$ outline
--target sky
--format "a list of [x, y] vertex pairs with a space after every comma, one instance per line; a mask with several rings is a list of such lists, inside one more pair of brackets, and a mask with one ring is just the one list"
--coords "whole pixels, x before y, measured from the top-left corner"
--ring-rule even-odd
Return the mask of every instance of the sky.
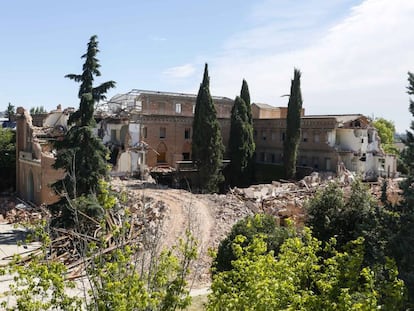
[[86, 52], [86, 46], [92, 34], [98, 36], [102, 77], [96, 78], [96, 83], [112, 80], [116, 81], [117, 88], [108, 92], [108, 99], [116, 94], [138, 89], [196, 94], [202, 78], [204, 63], [208, 63], [212, 95], [233, 98], [239, 94], [243, 78], [248, 82], [252, 102], [265, 103], [274, 106], [287, 106], [287, 96], [295, 67], [302, 71], [301, 84], [304, 109], [307, 115], [322, 114], [363, 114], [371, 118], [383, 117], [394, 122], [397, 132], [405, 132], [414, 118], [408, 111], [409, 96], [406, 92], [408, 71], [414, 71], [414, 0], [214, 0], [204, 1], [190, 0], [114, 1], [98, 0], [45, 1], [16, 0], [0, 2], [0, 36], [1, 40], [0, 65], [0, 111], [5, 111], [8, 104], [28, 108], [40, 106], [52, 111], [59, 103], [64, 107], [78, 107], [78, 84], [63, 77], [70, 73], [81, 74], [83, 61], [80, 57]]

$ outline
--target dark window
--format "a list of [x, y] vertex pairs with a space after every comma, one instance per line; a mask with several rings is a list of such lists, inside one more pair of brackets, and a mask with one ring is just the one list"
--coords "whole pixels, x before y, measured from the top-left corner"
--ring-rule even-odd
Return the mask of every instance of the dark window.
[[267, 136], [267, 134], [265, 130], [262, 130], [262, 134], [261, 132], [262, 136], [262, 139], [265, 140], [266, 140]]
[[184, 153], [182, 153], [183, 159], [184, 160], [190, 160], [190, 153], [186, 152]]
[[116, 131], [115, 129], [111, 129], [111, 141], [113, 142], [117, 142], [117, 138]]
[[281, 140], [284, 141], [285, 141], [286, 136], [285, 132], [282, 132], [281, 135]]
[[142, 134], [143, 138], [147, 138], [147, 127], [143, 127], [142, 132]]
[[303, 132], [302, 134], [303, 142], [307, 142], [308, 141], [308, 137], [306, 132]]
[[190, 139], [191, 137], [191, 128], [185, 128], [184, 138], [186, 139]]
[[166, 138], [166, 128], [164, 127], [160, 127], [160, 138]]

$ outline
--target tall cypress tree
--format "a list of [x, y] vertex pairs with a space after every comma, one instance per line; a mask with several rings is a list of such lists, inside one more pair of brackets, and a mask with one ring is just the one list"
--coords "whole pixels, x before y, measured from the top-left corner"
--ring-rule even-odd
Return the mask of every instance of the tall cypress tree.
[[202, 192], [217, 192], [219, 184], [223, 181], [223, 176], [221, 170], [224, 150], [219, 123], [217, 119], [216, 110], [210, 93], [209, 86], [208, 66], [206, 63], [202, 82], [197, 96], [193, 124], [192, 155], [193, 161], [196, 165], [199, 171], [200, 188]]
[[253, 123], [251, 107], [250, 95], [248, 85], [245, 79], [243, 79], [242, 84], [241, 93], [240, 91], [240, 96], [244, 101], [246, 105], [247, 110], [248, 120], [252, 127], [253, 127]]
[[253, 134], [253, 123], [250, 104], [250, 96], [246, 80], [243, 80], [241, 95], [236, 97], [231, 114], [231, 121], [229, 147], [231, 163], [230, 166], [230, 179], [232, 185], [241, 186], [247, 186], [252, 182], [253, 176], [253, 155], [255, 150], [255, 146]]
[[82, 55], [85, 61], [82, 74], [69, 74], [65, 76], [70, 79], [81, 83], [78, 95], [80, 102], [79, 109], [71, 115], [68, 121], [69, 124], [75, 124], [69, 130], [62, 141], [57, 141], [55, 144], [58, 153], [54, 166], [55, 169], [64, 169], [66, 173], [64, 178], [53, 185], [58, 194], [64, 192], [70, 198], [75, 198], [82, 195], [88, 195], [97, 191], [99, 180], [107, 175], [107, 165], [106, 161], [107, 149], [102, 143], [102, 141], [93, 134], [92, 127], [95, 123], [93, 116], [95, 103], [106, 98], [105, 93], [111, 88], [115, 86], [115, 81], [109, 81], [93, 87], [94, 77], [102, 75], [99, 70], [100, 65], [96, 56], [99, 51], [98, 46], [97, 36], [92, 36], [89, 41], [86, 54]]
[[296, 166], [297, 152], [300, 139], [301, 120], [302, 100], [301, 90], [300, 83], [301, 72], [295, 68], [294, 71], [294, 77], [291, 83], [291, 87], [289, 100], [288, 105], [287, 119], [286, 124], [287, 124], [285, 141], [284, 142], [284, 162], [286, 178], [290, 179], [295, 177], [296, 171]]

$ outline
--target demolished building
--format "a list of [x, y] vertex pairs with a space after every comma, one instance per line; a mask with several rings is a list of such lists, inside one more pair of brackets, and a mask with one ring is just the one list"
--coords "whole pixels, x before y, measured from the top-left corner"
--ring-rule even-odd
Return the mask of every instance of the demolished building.
[[[192, 140], [192, 125], [197, 95], [191, 94], [138, 90], [133, 90], [124, 94], [116, 95], [97, 109], [95, 117], [96, 123], [95, 134], [101, 138], [110, 151], [111, 174], [116, 176], [129, 175], [146, 176], [149, 168], [175, 170], [191, 164]], [[317, 171], [340, 172], [352, 172], [367, 180], [373, 180], [379, 177], [395, 177], [397, 173], [396, 156], [386, 154], [382, 150], [378, 134], [368, 118], [360, 114], [340, 115], [306, 115], [302, 109], [301, 134], [297, 164]], [[49, 185], [63, 177], [63, 171], [53, 171], [54, 155], [52, 142], [66, 133], [68, 116], [74, 109], [63, 110], [59, 107], [46, 116], [41, 127], [37, 127], [32, 124], [30, 115], [22, 107], [17, 110], [17, 190], [19, 195], [26, 200], [38, 203], [50, 203], [57, 199]], [[255, 158], [258, 163], [279, 164], [283, 163], [283, 143], [285, 139], [287, 107], [275, 107], [264, 104], [252, 104], [252, 111], [256, 149]], [[227, 151], [230, 129], [231, 111], [234, 101], [228, 98], [213, 96], [224, 144]]]
[[16, 136], [16, 189], [18, 196], [25, 200], [36, 204], [40, 204], [44, 203], [49, 204], [56, 202], [58, 197], [50, 186], [57, 180], [62, 179], [64, 175], [64, 171], [60, 170], [55, 170], [52, 166], [55, 161], [55, 155], [53, 149], [53, 141], [63, 136], [67, 130], [67, 121], [73, 109], [68, 109], [62, 110], [59, 105], [58, 108], [49, 113], [42, 122], [43, 126], [40, 127], [33, 125], [31, 115], [22, 107], [17, 108], [16, 115], [16, 121], [17, 125]]
[[[297, 165], [310, 167], [318, 171], [329, 171], [337, 173], [348, 171], [361, 176], [363, 180], [375, 180], [379, 177], [397, 177], [397, 160], [395, 155], [385, 153], [381, 147], [379, 135], [368, 118], [360, 114], [351, 114], [349, 115], [316, 115], [302, 116], [301, 123], [301, 136], [298, 151]], [[262, 119], [254, 119], [254, 133], [256, 145], [256, 161], [264, 163], [283, 163], [283, 144], [286, 136], [286, 118], [264, 118]]]

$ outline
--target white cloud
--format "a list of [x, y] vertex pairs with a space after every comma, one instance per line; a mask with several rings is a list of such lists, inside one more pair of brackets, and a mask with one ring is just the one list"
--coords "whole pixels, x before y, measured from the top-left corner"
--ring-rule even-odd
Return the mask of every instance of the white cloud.
[[[236, 34], [226, 42], [220, 55], [210, 62], [210, 71], [212, 90], [214, 95], [235, 96], [240, 90], [242, 78], [246, 78], [254, 101], [266, 102], [276, 106], [286, 105], [286, 99], [279, 96], [289, 92], [290, 80], [293, 75], [293, 68], [297, 67], [302, 70], [302, 90], [306, 112], [314, 114], [352, 113], [363, 113], [367, 115], [381, 116], [394, 120], [399, 131], [408, 128], [411, 116], [407, 113], [408, 105], [408, 96], [405, 92], [407, 70], [414, 70], [412, 30], [414, 26], [414, 0], [367, 0], [352, 8], [343, 18], [327, 24], [321, 19], [328, 15], [331, 7], [314, 5], [310, 14], [296, 6], [296, 13], [291, 15], [286, 30], [271, 18], [272, 11], [263, 9], [254, 11], [253, 18], [259, 16], [260, 25], [243, 33]], [[265, 1], [268, 8], [275, 1]], [[295, 19], [299, 26], [295, 28]], [[325, 11], [319, 14], [317, 10]], [[336, 1], [340, 4], [345, 1]], [[327, 1], [315, 1], [321, 3]]]
[[180, 79], [187, 78], [193, 75], [196, 71], [196, 69], [194, 65], [190, 64], [185, 64], [185, 65], [173, 67], [169, 68], [163, 72], [163, 76], [164, 75], [170, 78], [176, 79]]

